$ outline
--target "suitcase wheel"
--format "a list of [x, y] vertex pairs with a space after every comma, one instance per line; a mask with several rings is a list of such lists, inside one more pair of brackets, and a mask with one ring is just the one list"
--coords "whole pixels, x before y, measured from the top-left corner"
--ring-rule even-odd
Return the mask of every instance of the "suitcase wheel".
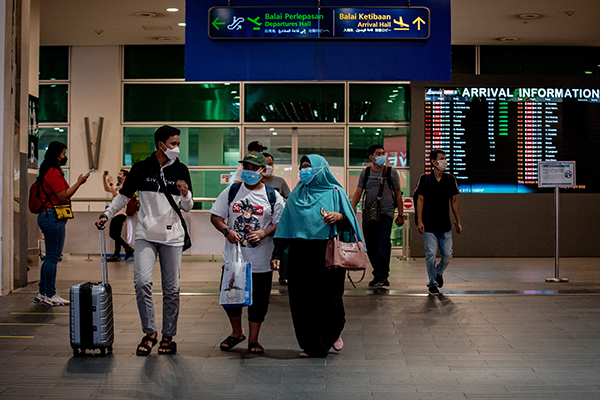
[[107, 349], [107, 354], [112, 354], [113, 352], [113, 348], [112, 346], [108, 346]]
[[78, 357], [80, 354], [79, 348], [75, 348], [74, 346], [73, 351], [73, 355], [76, 357]]

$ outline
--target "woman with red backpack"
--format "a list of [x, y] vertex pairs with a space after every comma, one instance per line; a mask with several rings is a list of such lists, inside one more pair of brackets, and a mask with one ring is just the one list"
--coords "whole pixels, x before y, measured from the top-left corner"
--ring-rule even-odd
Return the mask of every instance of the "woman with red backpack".
[[38, 225], [44, 234], [46, 249], [46, 256], [42, 265], [40, 273], [39, 291], [33, 301], [53, 306], [61, 306], [68, 305], [69, 301], [62, 298], [56, 291], [55, 285], [57, 269], [57, 264], [61, 256], [64, 244], [67, 220], [74, 217], [70, 206], [70, 199], [82, 184], [87, 181], [89, 174], [80, 175], [73, 186], [69, 186], [60, 167], [66, 165], [67, 159], [66, 152], [68, 147], [61, 142], [53, 141], [49, 145], [45, 154], [43, 163], [41, 165], [37, 181], [40, 186], [40, 195], [43, 206], [37, 218]]

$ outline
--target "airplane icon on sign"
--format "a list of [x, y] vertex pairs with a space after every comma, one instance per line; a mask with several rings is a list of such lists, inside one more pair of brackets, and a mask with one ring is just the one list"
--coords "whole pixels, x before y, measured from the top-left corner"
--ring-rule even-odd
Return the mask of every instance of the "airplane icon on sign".
[[394, 30], [409, 30], [409, 24], [405, 24], [403, 21], [403, 19], [401, 15], [399, 18], [399, 21], [393, 20], [394, 23], [400, 26], [399, 28], [394, 28]]

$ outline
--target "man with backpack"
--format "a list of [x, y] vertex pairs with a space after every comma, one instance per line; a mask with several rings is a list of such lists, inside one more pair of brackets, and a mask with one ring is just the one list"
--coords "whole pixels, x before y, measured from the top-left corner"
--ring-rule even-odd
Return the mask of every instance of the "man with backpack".
[[362, 224], [367, 253], [373, 269], [373, 280], [368, 284], [372, 287], [390, 286], [388, 279], [391, 254], [391, 244], [390, 237], [396, 207], [400, 213], [396, 219], [396, 226], [402, 226], [404, 222], [402, 195], [398, 173], [391, 168], [386, 166], [386, 154], [382, 145], [373, 145], [368, 150], [368, 156], [373, 165], [364, 169], [361, 173], [352, 200], [352, 206], [356, 214], [356, 207], [362, 196], [364, 189], [365, 195], [362, 214], [363, 218]]
[[[258, 340], [260, 329], [267, 313], [271, 289], [273, 272], [270, 267], [270, 261], [273, 250], [273, 237], [284, 207], [284, 201], [281, 195], [271, 187], [265, 185], [262, 181], [267, 164], [265, 157], [259, 152], [250, 152], [240, 162], [243, 167], [241, 175], [242, 183], [235, 183], [223, 190], [211, 209], [211, 224], [226, 237], [222, 260], [225, 264], [233, 262], [232, 258], [239, 242], [244, 261], [251, 263], [252, 275], [252, 305], [248, 307], [249, 337], [248, 351], [253, 354], [263, 354], [264, 350]], [[224, 306], [233, 331], [220, 345], [221, 351], [228, 351], [246, 339], [242, 325], [242, 307]]]
[[[430, 294], [440, 294], [439, 290], [443, 285], [443, 274], [447, 267], [452, 256], [452, 228], [449, 213], [450, 205], [454, 214], [456, 221], [455, 225], [457, 233], [462, 233], [463, 229], [461, 223], [457, 196], [459, 192], [457, 181], [453, 175], [443, 172], [447, 167], [446, 154], [441, 150], [435, 149], [430, 152], [430, 160], [433, 168], [431, 173], [422, 175], [419, 179], [415, 193], [417, 197], [416, 208], [416, 221], [419, 233], [423, 235], [424, 246], [427, 270], [429, 281], [427, 285]], [[436, 258], [439, 246], [441, 258], [440, 262], [436, 266]]]

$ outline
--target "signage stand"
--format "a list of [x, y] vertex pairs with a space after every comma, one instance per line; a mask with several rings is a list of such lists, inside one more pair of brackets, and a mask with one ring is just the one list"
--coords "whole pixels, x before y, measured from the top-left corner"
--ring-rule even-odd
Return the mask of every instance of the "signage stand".
[[564, 162], [550, 161], [538, 163], [538, 187], [553, 187], [555, 190], [555, 278], [545, 278], [545, 282], [569, 282], [568, 278], [560, 278], [559, 275], [559, 187], [576, 187], [575, 168], [575, 161], [566, 161]]
[[559, 275], [559, 187], [555, 187], [555, 278], [546, 278], [545, 281], [548, 282], [558, 283], [559, 282], [567, 282], [570, 280], [567, 278], [560, 278]]

